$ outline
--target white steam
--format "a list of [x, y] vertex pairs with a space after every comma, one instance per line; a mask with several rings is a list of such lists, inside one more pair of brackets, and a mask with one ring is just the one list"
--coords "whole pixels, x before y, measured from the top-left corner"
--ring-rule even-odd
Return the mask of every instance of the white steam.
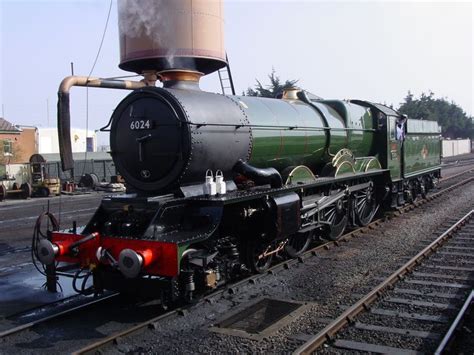
[[118, 0], [119, 26], [121, 33], [125, 33], [132, 38], [136, 38], [147, 37], [158, 45], [165, 39], [169, 33], [170, 25], [169, 21], [170, 19], [170, 5], [171, 1], [161, 0]]
[[176, 48], [173, 42], [173, 29], [177, 25], [172, 22], [176, 17], [177, 6], [182, 1], [176, 0], [118, 0], [119, 26], [120, 33], [131, 39], [137, 39], [146, 41], [153, 50], [157, 50], [158, 55], [165, 57], [168, 61], [168, 65], [172, 68], [174, 67]]

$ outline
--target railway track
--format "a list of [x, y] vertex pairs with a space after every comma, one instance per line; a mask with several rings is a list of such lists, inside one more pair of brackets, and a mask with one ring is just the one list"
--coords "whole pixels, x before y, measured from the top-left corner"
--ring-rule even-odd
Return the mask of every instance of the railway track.
[[[466, 173], [465, 172], [444, 180], [450, 181], [450, 185], [444, 187], [441, 191], [431, 194], [425, 199], [417, 201], [413, 204], [400, 208], [396, 212], [390, 213], [374, 221], [367, 226], [353, 230], [346, 234], [336, 241], [328, 241], [309, 250], [296, 259], [286, 260], [275, 265], [268, 270], [267, 274], [273, 275], [281, 271], [303, 262], [317, 255], [319, 251], [326, 250], [337, 247], [353, 238], [360, 237], [376, 229], [383, 224], [384, 220], [395, 218], [418, 207], [437, 199], [445, 194], [474, 180], [474, 176], [468, 178], [460, 181], [458, 179]], [[179, 317], [188, 312], [192, 307], [196, 307], [205, 302], [212, 302], [220, 297], [225, 293], [235, 294], [256, 283], [268, 276], [265, 274], [257, 274], [244, 279], [214, 293], [201, 299], [198, 304], [177, 309], [150, 319], [134, 326], [90, 344], [74, 352], [74, 354], [92, 354], [109, 345], [114, 344], [120, 344], [120, 339], [134, 334], [149, 328], [156, 328], [160, 322], [173, 317]]]
[[[446, 325], [454, 320], [458, 311], [462, 309], [463, 302], [469, 295], [474, 283], [474, 264], [471, 253], [474, 249], [474, 209], [456, 222], [414, 257], [360, 299], [294, 352], [298, 354], [309, 354], [320, 348], [323, 344], [328, 343], [335, 352], [343, 350], [400, 354], [415, 354], [420, 349], [425, 352], [442, 351], [447, 340], [442, 335], [447, 331], [447, 339], [452, 331], [448, 330]], [[324, 352], [332, 352], [327, 347]]]
[[442, 178], [439, 180], [439, 184], [443, 184], [444, 182], [459, 178], [460, 177], [465, 175], [474, 173], [474, 167], [471, 167], [471, 168], [464, 170], [458, 173], [453, 174]]
[[[265, 274], [258, 274], [239, 281], [212, 294], [202, 298], [197, 305], [192, 305], [176, 309], [166, 313], [154, 311], [151, 318], [149, 312], [145, 322], [131, 319], [127, 322], [134, 324], [130, 328], [127, 324], [118, 331], [112, 332], [112, 335], [104, 335], [98, 341], [81, 348], [75, 354], [91, 353], [108, 345], [119, 342], [119, 339], [133, 334], [149, 327], [153, 328], [162, 321], [174, 317], [178, 317], [187, 312], [193, 307], [205, 302], [213, 302], [213, 299], [217, 299], [226, 293], [235, 294], [257, 283], [261, 279], [268, 276]], [[448, 192], [474, 180], [474, 177], [470, 177], [461, 181], [458, 181], [464, 174], [459, 174], [444, 181], [450, 181], [449, 186], [445, 186], [441, 191], [431, 194], [425, 200], [416, 201], [413, 205], [409, 205], [387, 215], [374, 221], [366, 227], [356, 229], [351, 231], [342, 237], [337, 241], [329, 241], [315, 247], [296, 259], [288, 260], [281, 262], [269, 269], [268, 274], [275, 274], [313, 257], [321, 250], [325, 250], [337, 247], [343, 243], [376, 229], [383, 224], [384, 220], [393, 218], [440, 197]], [[87, 312], [89, 308], [96, 306], [96, 302], [92, 302], [79, 307], [62, 311], [44, 318], [30, 322], [0, 333], [0, 338], [8, 337], [21, 332], [25, 332], [40, 327], [54, 327], [54, 323], [61, 319], [74, 319], [75, 315]], [[64, 326], [62, 321], [59, 326]]]
[[104, 337], [111, 333], [115, 333], [134, 324], [141, 323], [144, 319], [149, 319], [150, 315], [164, 313], [152, 302], [132, 303], [115, 292], [74, 306], [64, 309], [5, 330], [0, 333], [0, 340], [3, 344], [1, 353], [11, 353], [13, 348], [17, 349], [18, 347], [37, 353], [51, 352], [56, 353], [70, 353], [71, 349], [78, 348], [88, 343], [91, 339]]
[[442, 167], [447, 167], [458, 166], [458, 167], [470, 165], [474, 163], [474, 159], [470, 158], [466, 158], [468, 159], [462, 159], [451, 161], [444, 162], [442, 163]]
[[[84, 299], [84, 296], [80, 295], [74, 295], [57, 301], [40, 307], [29, 309], [18, 314], [15, 314], [8, 317], [9, 320], [14, 322], [15, 320], [20, 324], [11, 328], [0, 331], [0, 339], [32, 328], [46, 322], [70, 315], [97, 304], [118, 296], [118, 293], [109, 293], [102, 296], [90, 299]], [[40, 314], [45, 314], [41, 316], [37, 316]]]
[[[456, 316], [450, 327], [443, 338], [438, 347], [435, 351], [435, 355], [440, 355], [445, 353], [449, 351], [454, 351], [453, 346], [458, 334], [462, 332], [460, 328], [463, 323], [472, 310], [472, 307], [474, 303], [474, 291], [471, 292]], [[460, 351], [463, 347], [458, 342], [457, 346]]]

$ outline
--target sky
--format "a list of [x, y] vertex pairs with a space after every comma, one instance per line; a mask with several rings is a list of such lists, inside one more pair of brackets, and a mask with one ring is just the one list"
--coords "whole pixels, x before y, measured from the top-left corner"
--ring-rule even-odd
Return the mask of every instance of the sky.
[[[416, 96], [431, 91], [438, 97], [444, 97], [457, 103], [469, 115], [474, 115], [474, 48], [473, 39], [474, 5], [472, 1], [289, 1], [266, 1], [224, 0], [225, 42], [237, 93], [255, 85], [255, 79], [268, 83], [267, 76], [274, 68], [281, 79], [298, 79], [298, 86], [321, 97], [342, 99], [357, 98], [399, 106], [409, 90]], [[13, 124], [46, 127], [56, 126], [57, 89], [62, 79], [70, 74], [73, 61], [75, 75], [88, 75], [95, 59], [105, 26], [110, 0], [0, 0], [0, 114]], [[96, 130], [106, 125], [114, 108], [129, 92], [120, 90], [88, 89], [75, 87], [71, 91], [72, 126]], [[131, 75], [118, 68], [119, 52], [116, 0], [114, 1], [102, 49], [92, 75], [102, 77]], [[201, 88], [208, 91], [221, 92], [217, 74], [211, 74], [201, 80]], [[107, 144], [108, 137], [102, 132], [99, 136], [99, 144]]]

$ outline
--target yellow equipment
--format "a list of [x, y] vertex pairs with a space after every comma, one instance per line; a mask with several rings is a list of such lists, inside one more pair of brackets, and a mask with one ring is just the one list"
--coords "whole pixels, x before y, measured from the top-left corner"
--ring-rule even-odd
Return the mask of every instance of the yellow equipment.
[[51, 195], [58, 195], [61, 193], [60, 188], [61, 187], [59, 178], [50, 178], [46, 172], [46, 161], [42, 155], [38, 154], [33, 154], [30, 158], [31, 180], [31, 184], [34, 196], [47, 197]]

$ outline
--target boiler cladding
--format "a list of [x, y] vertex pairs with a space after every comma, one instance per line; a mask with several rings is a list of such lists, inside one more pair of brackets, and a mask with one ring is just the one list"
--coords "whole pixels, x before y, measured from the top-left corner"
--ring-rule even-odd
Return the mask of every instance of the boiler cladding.
[[373, 151], [373, 118], [369, 109], [349, 102], [316, 100], [305, 102], [296, 98], [283, 100], [242, 96], [228, 96], [200, 91], [196, 84], [186, 83], [186, 90], [178, 86], [169, 88], [146, 87], [132, 92], [118, 106], [112, 116], [110, 141], [112, 155], [117, 168], [131, 187], [149, 193], [162, 193], [184, 185], [202, 181], [207, 169], [222, 170], [225, 176], [230, 176], [234, 165], [238, 160], [247, 161], [258, 168], [273, 167], [283, 173], [287, 167], [305, 165], [315, 172], [342, 148], [348, 148], [358, 156], [369, 156]]

